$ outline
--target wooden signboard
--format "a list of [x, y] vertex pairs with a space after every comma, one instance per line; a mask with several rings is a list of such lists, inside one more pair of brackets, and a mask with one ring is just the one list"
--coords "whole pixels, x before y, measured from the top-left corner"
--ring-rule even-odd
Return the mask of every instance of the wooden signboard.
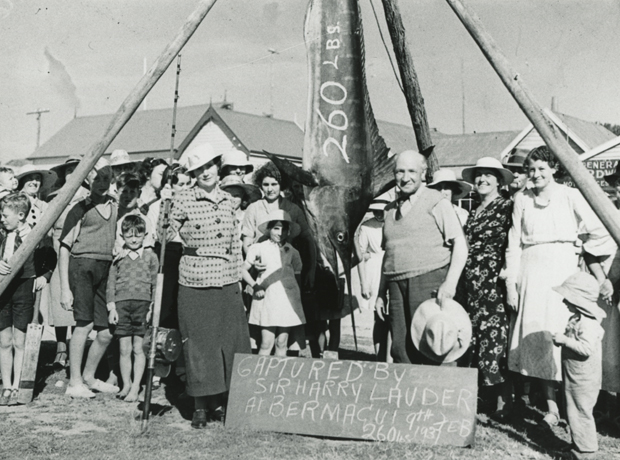
[[474, 445], [477, 396], [477, 370], [473, 369], [336, 360], [325, 360], [301, 358], [285, 358], [238, 354], [235, 357], [226, 421], [226, 428], [246, 429], [369, 440], [404, 442], [435, 445], [446, 444], [458, 446]]

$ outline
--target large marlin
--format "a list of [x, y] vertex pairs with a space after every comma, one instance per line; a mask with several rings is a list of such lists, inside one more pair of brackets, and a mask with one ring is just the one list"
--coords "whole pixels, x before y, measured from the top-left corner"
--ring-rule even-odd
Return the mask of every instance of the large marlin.
[[361, 18], [357, 0], [311, 0], [306, 14], [305, 33], [309, 73], [309, 93], [303, 157], [303, 170], [292, 164], [269, 155], [279, 168], [304, 185], [305, 209], [311, 229], [323, 258], [336, 279], [339, 271], [338, 259], [342, 264], [350, 290], [350, 274], [355, 232], [373, 198], [388, 189], [393, 178], [389, 150], [379, 135], [367, 92], [364, 68], [364, 51]]

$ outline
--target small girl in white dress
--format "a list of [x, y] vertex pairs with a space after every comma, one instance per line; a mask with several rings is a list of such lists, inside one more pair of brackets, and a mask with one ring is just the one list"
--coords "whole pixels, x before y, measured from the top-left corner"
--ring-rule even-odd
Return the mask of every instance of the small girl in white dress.
[[[261, 343], [258, 355], [270, 355], [275, 342], [275, 356], [286, 356], [289, 331], [292, 327], [305, 324], [305, 318], [302, 306], [299, 285], [299, 278], [302, 267], [300, 255], [287, 241], [299, 234], [299, 226], [292, 221], [288, 213], [282, 210], [274, 210], [257, 228], [270, 239], [250, 246], [242, 270], [243, 279], [253, 288], [253, 297], [250, 315], [248, 323], [261, 327]], [[266, 266], [255, 281], [248, 270], [257, 263]]]

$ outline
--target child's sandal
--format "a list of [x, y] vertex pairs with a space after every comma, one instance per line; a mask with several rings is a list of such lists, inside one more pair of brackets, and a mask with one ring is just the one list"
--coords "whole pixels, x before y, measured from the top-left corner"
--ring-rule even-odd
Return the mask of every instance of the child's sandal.
[[7, 406], [11, 398], [12, 390], [9, 388], [3, 390], [0, 396], [0, 406]]
[[67, 351], [58, 351], [56, 354], [53, 364], [63, 368], [66, 367], [66, 366], [68, 355]]
[[11, 390], [11, 392], [8, 403], [9, 406], [18, 404], [18, 398], [19, 390], [16, 388], [15, 388]]

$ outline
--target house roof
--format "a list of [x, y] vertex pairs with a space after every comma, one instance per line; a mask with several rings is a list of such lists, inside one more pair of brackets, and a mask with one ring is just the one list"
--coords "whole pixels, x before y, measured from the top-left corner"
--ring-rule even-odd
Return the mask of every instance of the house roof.
[[598, 146], [591, 150], [580, 155], [580, 160], [584, 161], [592, 158], [602, 153], [611, 153], [616, 154], [620, 156], [620, 135]]
[[180, 144], [176, 157], [179, 158], [185, 149], [205, 125], [211, 121], [216, 122], [233, 143], [238, 144], [248, 152], [255, 152], [260, 153], [264, 150], [285, 156], [301, 158], [304, 141], [304, 133], [294, 122], [258, 115], [244, 113], [222, 108], [209, 107], [192, 128]]
[[[614, 138], [616, 135], [600, 124], [587, 121], [571, 116], [557, 112], [552, 111], [549, 109], [543, 109], [546, 114], [558, 127], [576, 146], [582, 150], [576, 153], [586, 152]], [[501, 154], [502, 159], [510, 154], [513, 149], [535, 129], [531, 123], [526, 127], [505, 147]]]
[[[172, 115], [172, 108], [164, 109], [138, 110], [131, 118], [108, 148], [105, 153], [110, 153], [114, 150], [120, 148], [133, 152], [167, 151], [170, 147]], [[114, 115], [110, 114], [76, 117], [38, 148], [28, 159], [47, 159], [62, 158], [69, 155], [86, 153], [90, 146], [101, 138]], [[177, 108], [175, 147], [177, 147], [209, 107], [208, 103], [207, 104], [182, 107]]]
[[616, 137], [615, 134], [610, 131], [602, 125], [595, 123], [579, 119], [575, 117], [557, 112], [550, 112], [556, 115], [566, 126], [571, 131], [581, 140], [587, 145], [586, 151], [602, 144]]
[[[211, 121], [215, 122], [233, 142], [246, 151], [260, 154], [263, 150], [285, 156], [301, 159], [304, 141], [304, 133], [296, 123], [264, 116], [244, 113], [225, 108], [220, 104], [213, 106], [205, 104], [177, 108], [177, 132], [175, 143], [178, 157], [206, 124]], [[499, 158], [499, 154], [518, 133], [513, 131], [456, 135], [447, 135], [434, 130], [432, 136], [436, 146], [435, 151], [442, 166], [465, 166], [474, 164], [481, 156], [491, 156]], [[105, 152], [109, 153], [119, 147], [131, 153], [150, 152], [167, 152], [170, 146], [170, 137], [172, 109], [138, 110]], [[56, 161], [60, 162], [70, 154], [85, 153], [92, 144], [100, 139], [113, 116], [113, 114], [78, 117], [72, 120], [31, 155], [29, 159]], [[411, 126], [377, 120], [379, 131], [393, 153], [416, 148], [415, 136]]]
[[484, 157], [491, 157], [499, 159], [501, 153], [504, 149], [519, 133], [519, 131], [504, 131], [498, 132], [475, 133], [456, 135], [447, 135], [443, 134], [437, 137], [435, 150], [439, 163], [442, 167], [461, 166], [466, 166], [475, 164], [478, 159]]

